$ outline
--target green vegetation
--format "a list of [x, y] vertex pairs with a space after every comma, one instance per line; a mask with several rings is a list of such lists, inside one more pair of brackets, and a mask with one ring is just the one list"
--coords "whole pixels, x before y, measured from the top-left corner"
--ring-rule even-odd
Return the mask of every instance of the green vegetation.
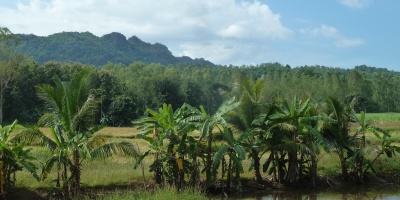
[[33, 57], [34, 60], [40, 63], [55, 60], [61, 62], [77, 62], [89, 65], [103, 66], [109, 62], [120, 63], [128, 65], [136, 61], [140, 61], [146, 63], [158, 63], [166, 65], [181, 64], [189, 64], [212, 65], [212, 63], [203, 59], [192, 59], [188, 57], [177, 57], [173, 56], [166, 46], [158, 43], [152, 44], [144, 42], [134, 35], [128, 39], [123, 35], [115, 32], [98, 37], [88, 32], [63, 32], [43, 37], [32, 35], [24, 35], [18, 34], [17, 36], [21, 39], [21, 43], [17, 50]]
[[[371, 120], [375, 123], [380, 124], [378, 123], [396, 122], [400, 122], [400, 113], [368, 113], [366, 114], [366, 118], [367, 120]], [[360, 115], [360, 114], [356, 114], [356, 115], [359, 119]]]
[[[178, 194], [174, 188], [166, 188], [161, 190], [159, 189], [153, 192], [145, 191], [146, 190], [140, 191], [142, 190], [136, 191], [116, 191], [111, 194], [103, 194], [100, 192], [95, 195], [95, 197], [104, 199], [105, 200], [129, 200], [133, 199], [150, 200], [174, 200], [178, 199], [185, 200], [206, 200], [211, 199], [203, 195], [205, 194], [198, 191], [189, 190], [185, 190], [179, 193]], [[93, 197], [87, 197], [87, 199], [93, 199]]]
[[[183, 198], [188, 190], [227, 193], [240, 191], [245, 187], [243, 178], [255, 179], [256, 184], [273, 188], [297, 186], [317, 187], [319, 179], [318, 174], [341, 175], [341, 181], [363, 185], [371, 174], [397, 172], [398, 160], [386, 161], [400, 152], [398, 127], [392, 124], [389, 128], [368, 118], [365, 112], [398, 111], [397, 96], [398, 73], [381, 70], [372, 71], [360, 65], [353, 70], [335, 69], [317, 66], [292, 69], [276, 63], [266, 64], [256, 67], [190, 66], [134, 63], [128, 66], [109, 63], [100, 69], [79, 64], [63, 64], [49, 62], [42, 65], [21, 59], [17, 65], [1, 65], [19, 76], [12, 80], [13, 87], [6, 87], [2, 91], [6, 122], [13, 118], [36, 125], [15, 131], [9, 139], [15, 123], [3, 132], [1, 150], [1, 194], [6, 196], [14, 184], [27, 188], [48, 190], [50, 197], [65, 199], [79, 198], [85, 195], [91, 195], [90, 190], [125, 189], [125, 194], [114, 193], [110, 198], [124, 198], [131, 195], [131, 190], [135, 187], [134, 195], [148, 195], [149, 193], [138, 191], [137, 186], [153, 190], [152, 196], [172, 190]], [[130, 126], [132, 120], [139, 130], [109, 129], [103, 130], [105, 126]], [[40, 173], [40, 182], [35, 181], [26, 171], [18, 172], [23, 166], [32, 174]], [[32, 150], [24, 149], [27, 144]], [[90, 191], [82, 194], [83, 189]], [[382, 164], [383, 159], [389, 164]]]

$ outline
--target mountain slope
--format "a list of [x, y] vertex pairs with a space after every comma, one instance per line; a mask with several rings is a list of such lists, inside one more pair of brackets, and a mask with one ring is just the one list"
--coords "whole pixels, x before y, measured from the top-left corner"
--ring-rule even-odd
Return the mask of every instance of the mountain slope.
[[193, 59], [189, 57], [177, 57], [173, 56], [166, 46], [158, 43], [152, 44], [144, 42], [135, 36], [128, 39], [123, 35], [115, 32], [98, 37], [89, 32], [77, 33], [79, 32], [63, 32], [44, 37], [32, 35], [17, 34], [21, 40], [21, 45], [16, 49], [32, 57], [36, 62], [43, 63], [48, 61], [71, 62], [78, 62], [89, 65], [102, 66], [108, 62], [121, 63], [128, 65], [134, 62], [138, 61], [146, 63], [158, 63], [166, 65], [173, 64], [192, 64], [213, 65], [212, 63], [203, 59]]

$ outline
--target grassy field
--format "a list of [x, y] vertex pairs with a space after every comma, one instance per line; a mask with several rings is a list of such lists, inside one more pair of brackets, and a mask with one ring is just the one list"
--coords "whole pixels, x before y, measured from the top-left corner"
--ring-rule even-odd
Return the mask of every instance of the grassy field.
[[[157, 191], [153, 193], [146, 192], [137, 188], [145, 188], [152, 179], [153, 173], [149, 171], [149, 167], [153, 160], [150, 157], [144, 161], [144, 177], [143, 177], [141, 168], [133, 169], [136, 161], [132, 158], [123, 156], [117, 156], [104, 160], [84, 160], [82, 166], [82, 185], [84, 189], [96, 188], [96, 195], [103, 195], [101, 199], [129, 199], [133, 196], [142, 199], [153, 199], [158, 196], [161, 199], [174, 199], [174, 193], [170, 188], [165, 191]], [[139, 133], [138, 129], [130, 127], [118, 128], [107, 127], [95, 133], [106, 137], [109, 142], [118, 141], [126, 141], [136, 145], [141, 152], [148, 150], [148, 143], [143, 140], [135, 139], [134, 136]], [[400, 146], [400, 114], [390, 113], [386, 114], [367, 114], [367, 118], [373, 119], [376, 125], [389, 131], [392, 135], [391, 140]], [[45, 180], [38, 182], [27, 171], [21, 171], [16, 174], [17, 179], [16, 186], [20, 188], [26, 188], [30, 190], [47, 190], [54, 185], [53, 179], [56, 177], [55, 171]], [[338, 175], [340, 167], [338, 158], [335, 153], [322, 151], [319, 156], [318, 173], [328, 175]], [[400, 166], [399, 158], [395, 157], [391, 159], [382, 156], [376, 163], [375, 168], [378, 172], [389, 172], [400, 173], [398, 166]], [[50, 153], [47, 149], [43, 147], [31, 146], [34, 156], [38, 159], [37, 163], [40, 168], [45, 159]], [[250, 160], [245, 160], [244, 165], [245, 173], [240, 176], [244, 178], [253, 178], [253, 172], [248, 170], [251, 163]], [[367, 139], [372, 145], [378, 142], [373, 134], [367, 133]], [[183, 193], [181, 199], [191, 199], [190, 195], [185, 196]], [[203, 198], [205, 196], [200, 194], [195, 199]], [[163, 196], [163, 194], [172, 193], [170, 197]], [[370, 158], [373, 158], [376, 154], [371, 152]], [[356, 131], [355, 124], [351, 130]], [[42, 128], [45, 133], [48, 129]], [[267, 155], [262, 160], [264, 163]], [[92, 199], [88, 195], [86, 199]], [[110, 190], [114, 191], [110, 195]], [[24, 129], [21, 126], [19, 130]]]
[[[400, 113], [366, 113], [366, 119], [372, 120], [376, 123], [378, 124], [387, 123], [391, 123], [396, 122], [400, 124]], [[356, 114], [357, 117], [360, 117], [360, 114]]]

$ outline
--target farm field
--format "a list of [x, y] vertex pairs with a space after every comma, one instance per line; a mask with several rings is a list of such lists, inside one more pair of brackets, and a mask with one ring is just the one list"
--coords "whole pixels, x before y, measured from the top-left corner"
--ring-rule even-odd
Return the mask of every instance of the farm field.
[[[125, 195], [131, 194], [135, 194], [135, 191], [142, 191], [142, 197], [146, 197], [142, 190], [149, 187], [153, 182], [153, 173], [148, 171], [153, 159], [151, 156], [145, 159], [143, 163], [143, 172], [141, 167], [134, 168], [136, 160], [130, 157], [118, 155], [113, 157], [102, 160], [98, 159], [84, 160], [82, 164], [82, 187], [87, 197], [92, 196], [112, 196], [121, 198]], [[125, 141], [134, 144], [140, 152], [145, 152], [150, 148], [145, 140], [134, 138], [140, 131], [135, 127], [105, 127], [95, 134], [104, 137], [109, 142], [116, 142]], [[25, 171], [17, 172], [15, 177], [17, 178], [16, 187], [27, 189], [43, 196], [54, 184], [53, 180], [56, 176], [56, 171], [55, 170], [44, 180], [36, 181], [29, 172]], [[381, 127], [383, 129], [390, 131], [391, 135], [390, 140], [396, 144], [400, 145], [400, 121], [395, 120], [400, 118], [400, 114], [388, 113], [381, 113], [367, 115], [368, 118], [375, 121], [374, 125]], [[321, 151], [319, 156], [318, 173], [324, 176], [336, 176], [340, 173], [340, 169], [338, 157], [334, 153]], [[400, 176], [400, 161], [399, 157], [389, 158], [382, 156], [375, 164], [374, 168], [378, 174], [383, 173], [392, 173]], [[50, 153], [45, 147], [33, 146], [28, 146], [33, 149], [33, 156], [38, 159], [36, 163], [39, 167], [43, 163], [45, 159]], [[244, 167], [244, 173], [240, 176], [244, 179], [252, 179], [254, 175], [253, 171], [248, 171], [251, 161], [246, 159], [243, 163]], [[378, 142], [372, 133], [367, 133], [367, 141], [370, 145]], [[266, 179], [270, 178], [269, 174], [263, 173], [262, 176]], [[356, 126], [354, 123], [351, 127], [352, 132], [356, 130]], [[372, 158], [376, 156], [373, 151], [368, 157]], [[261, 162], [263, 163], [268, 156], [268, 154], [263, 157]], [[40, 129], [46, 133], [50, 130], [46, 128]], [[21, 126], [17, 131], [25, 130]], [[214, 145], [219, 146], [218, 141]]]

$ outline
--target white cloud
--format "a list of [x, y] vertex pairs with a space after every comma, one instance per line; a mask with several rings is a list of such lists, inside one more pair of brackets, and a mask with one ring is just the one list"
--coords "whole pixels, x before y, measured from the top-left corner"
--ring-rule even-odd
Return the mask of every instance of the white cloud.
[[322, 37], [327, 38], [333, 40], [334, 44], [338, 47], [350, 47], [362, 45], [364, 42], [362, 39], [358, 38], [349, 38], [343, 35], [334, 27], [323, 24], [318, 27], [309, 29], [302, 29], [301, 28], [300, 33], [307, 35], [311, 37]]
[[[64, 31], [74, 31], [83, 32], [88, 31], [99, 36], [112, 32], [119, 32], [128, 37], [135, 35], [147, 42], [159, 42], [167, 45], [175, 55], [187, 55], [193, 57], [203, 57], [219, 64], [229, 64], [233, 60], [246, 60], [243, 56], [247, 54], [252, 55], [253, 49], [259, 49], [269, 41], [276, 40], [284, 40], [292, 36], [293, 32], [281, 23], [280, 15], [272, 11], [269, 6], [258, 1], [250, 2], [231, 0], [187, 0], [183, 1], [177, 0], [152, 0], [140, 1], [118, 0], [28, 0], [23, 2], [19, 1], [15, 9], [0, 6], [0, 11], [2, 18], [7, 19], [0, 22], [0, 26], [5, 26], [15, 33], [31, 33], [42, 36]], [[252, 49], [249, 44], [257, 45]]]
[[372, 0], [339, 0], [340, 3], [352, 9], [360, 9], [364, 8], [368, 6], [372, 3]]

